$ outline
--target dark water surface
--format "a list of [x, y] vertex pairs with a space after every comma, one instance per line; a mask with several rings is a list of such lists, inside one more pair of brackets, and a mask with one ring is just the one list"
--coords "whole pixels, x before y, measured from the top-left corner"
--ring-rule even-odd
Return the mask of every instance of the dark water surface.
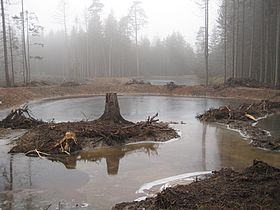
[[[85, 152], [77, 157], [70, 157], [62, 163], [38, 158], [27, 157], [21, 154], [13, 155], [7, 154], [12, 145], [7, 145], [11, 140], [23, 132], [12, 133], [9, 137], [0, 139], [0, 209], [45, 209], [51, 204], [50, 209], [57, 209], [60, 202], [60, 209], [94, 209], [98, 210], [109, 209], [116, 203], [123, 201], [131, 201], [144, 195], [135, 193], [143, 184], [168, 177], [193, 172], [215, 170], [225, 167], [241, 168], [250, 165], [254, 159], [260, 159], [268, 162], [276, 166], [280, 166], [280, 153], [276, 153], [265, 151], [251, 147], [237, 132], [227, 130], [223, 126], [202, 124], [195, 119], [195, 115], [211, 107], [215, 107], [224, 104], [239, 103], [227, 100], [177, 97], [133, 96], [120, 96], [119, 100], [122, 114], [127, 119], [133, 121], [145, 120], [149, 116], [159, 113], [160, 120], [187, 123], [171, 125], [181, 133], [181, 139], [169, 143], [159, 144], [150, 143], [129, 145], [121, 147], [98, 149], [91, 152]], [[84, 119], [96, 119], [101, 115], [104, 109], [104, 97], [90, 97], [59, 100], [54, 100], [37, 103], [30, 105], [33, 115], [44, 120], [67, 121], [76, 121]]]

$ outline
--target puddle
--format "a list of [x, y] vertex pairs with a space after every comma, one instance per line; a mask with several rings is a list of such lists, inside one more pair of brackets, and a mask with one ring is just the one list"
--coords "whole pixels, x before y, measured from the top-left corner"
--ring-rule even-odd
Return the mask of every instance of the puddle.
[[[144, 120], [149, 116], [159, 113], [159, 120], [170, 122], [180, 122], [171, 126], [180, 131], [181, 138], [165, 144], [143, 143], [110, 148], [96, 149], [92, 151], [85, 151], [74, 157], [59, 161], [53, 161], [36, 158], [25, 157], [23, 154], [11, 155], [7, 153], [12, 145], [7, 144], [11, 139], [0, 140], [0, 209], [45, 209], [50, 205], [49, 210], [57, 209], [60, 202], [62, 209], [109, 209], [116, 203], [134, 200], [140, 197], [136, 192], [143, 185], [154, 181], [189, 173], [217, 170], [223, 167], [243, 168], [251, 164], [254, 159], [262, 160], [279, 167], [280, 154], [261, 150], [252, 147], [236, 132], [227, 130], [224, 126], [203, 124], [195, 119], [195, 115], [211, 107], [227, 104], [235, 104], [239, 102], [228, 100], [179, 97], [129, 96], [120, 96], [119, 101], [122, 114], [127, 120], [136, 121]], [[51, 100], [29, 105], [34, 116], [47, 120], [55, 119], [56, 122], [67, 121], [78, 121], [84, 119], [96, 119], [104, 112], [105, 97], [89, 97], [58, 100]], [[185, 124], [180, 124], [182, 120]], [[159, 188], [167, 183], [163, 183]]]

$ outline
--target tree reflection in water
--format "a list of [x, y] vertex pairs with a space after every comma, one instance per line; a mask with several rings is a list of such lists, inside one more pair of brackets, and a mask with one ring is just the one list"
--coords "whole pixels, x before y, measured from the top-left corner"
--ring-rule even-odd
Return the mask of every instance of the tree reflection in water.
[[122, 158], [130, 154], [132, 154], [138, 152], [143, 152], [147, 154], [149, 156], [154, 155], [158, 155], [157, 149], [158, 151], [159, 144], [147, 143], [141, 143], [139, 144], [130, 144], [125, 146], [115, 147], [101, 148], [95, 149], [91, 151], [83, 151], [78, 154], [74, 155], [52, 158], [51, 159], [51, 160], [56, 161], [58, 161], [64, 164], [67, 169], [75, 169], [77, 164], [77, 161], [83, 161], [100, 162], [103, 158], [106, 159], [107, 169], [107, 174], [110, 175], [114, 175], [118, 174], [119, 168], [119, 163]]

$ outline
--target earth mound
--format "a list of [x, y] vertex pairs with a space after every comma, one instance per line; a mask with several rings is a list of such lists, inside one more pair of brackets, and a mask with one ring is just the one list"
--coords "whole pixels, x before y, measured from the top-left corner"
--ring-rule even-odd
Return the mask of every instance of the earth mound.
[[261, 161], [255, 160], [252, 166], [249, 167], [240, 172], [235, 171], [232, 169], [222, 169], [219, 171], [215, 171], [211, 177], [200, 181], [194, 182], [188, 185], [180, 185], [173, 188], [169, 188], [157, 194], [157, 196], [153, 198], [149, 198], [143, 201], [138, 202], [122, 203], [118, 204], [111, 209], [116, 210], [142, 209], [151, 210], [161, 210], [174, 209], [178, 210], [189, 209], [278, 209], [280, 201], [280, 168], [275, 168]]

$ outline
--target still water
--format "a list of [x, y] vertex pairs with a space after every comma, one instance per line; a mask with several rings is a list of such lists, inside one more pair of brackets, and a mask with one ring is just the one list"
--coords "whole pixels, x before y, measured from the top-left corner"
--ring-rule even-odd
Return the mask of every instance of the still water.
[[[180, 132], [181, 138], [170, 143], [158, 144], [151, 143], [128, 145], [121, 147], [105, 148], [83, 153], [77, 157], [71, 157], [61, 162], [54, 162], [44, 159], [27, 157], [21, 154], [11, 155], [7, 153], [11, 147], [8, 143], [14, 138], [21, 135], [23, 131], [17, 131], [0, 140], [0, 208], [9, 210], [10, 209], [45, 209], [50, 205], [49, 209], [64, 209], [87, 209], [106, 210], [111, 208], [116, 203], [124, 201], [131, 201], [144, 195], [136, 193], [143, 184], [187, 173], [217, 170], [223, 167], [241, 168], [250, 165], [254, 159], [264, 160], [276, 166], [280, 166], [280, 153], [270, 152], [254, 148], [236, 132], [227, 130], [225, 127], [213, 124], [209, 125], [203, 124], [195, 119], [196, 114], [200, 113], [209, 108], [221, 105], [239, 103], [227, 100], [178, 97], [134, 96], [120, 96], [119, 100], [122, 114], [126, 119], [133, 121], [145, 120], [149, 116], [159, 113], [160, 120], [169, 122], [171, 121], [180, 123], [171, 125]], [[90, 97], [88, 98], [77, 98], [58, 100], [52, 100], [31, 104], [30, 108], [35, 117], [48, 121], [53, 120], [57, 122], [66, 121], [76, 121], [84, 119], [96, 119], [101, 115], [104, 109], [104, 97]]]

